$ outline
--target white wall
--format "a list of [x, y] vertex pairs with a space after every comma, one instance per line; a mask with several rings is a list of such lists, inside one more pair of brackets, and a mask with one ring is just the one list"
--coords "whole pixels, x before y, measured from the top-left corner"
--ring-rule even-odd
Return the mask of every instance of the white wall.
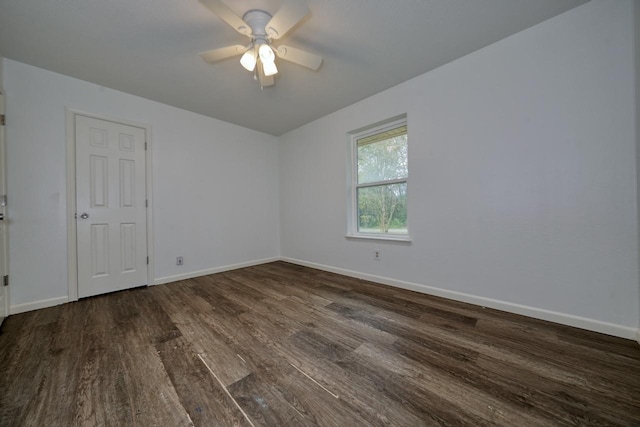
[[[640, 324], [636, 193], [633, 19], [633, 2], [628, 0], [596, 0], [481, 50], [284, 135], [280, 144], [281, 255], [299, 262], [419, 289], [631, 338]], [[406, 112], [408, 116], [410, 177], [408, 208], [411, 245], [348, 240], [346, 204], [347, 132]], [[373, 261], [373, 248], [382, 250], [382, 261]]]
[[[7, 176], [9, 191], [11, 300], [12, 312], [21, 311], [64, 300], [67, 296], [66, 215], [73, 214], [66, 211], [65, 168], [65, 107], [151, 125], [152, 131], [153, 177], [153, 205], [155, 236], [155, 277], [161, 281], [168, 281], [175, 276], [279, 256], [278, 203], [278, 158], [277, 139], [271, 136], [13, 61], [4, 59], [4, 83], [7, 105]], [[177, 267], [174, 261], [177, 255], [184, 256], [185, 266]]]

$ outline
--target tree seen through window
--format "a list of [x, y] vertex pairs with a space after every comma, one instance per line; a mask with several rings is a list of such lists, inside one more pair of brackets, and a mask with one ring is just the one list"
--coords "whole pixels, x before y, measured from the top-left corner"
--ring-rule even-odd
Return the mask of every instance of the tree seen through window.
[[407, 179], [408, 175], [407, 150], [408, 146], [406, 124], [392, 129], [387, 129], [378, 133], [357, 139], [357, 189], [356, 187], [358, 232], [365, 233], [384, 233], [407, 234]]

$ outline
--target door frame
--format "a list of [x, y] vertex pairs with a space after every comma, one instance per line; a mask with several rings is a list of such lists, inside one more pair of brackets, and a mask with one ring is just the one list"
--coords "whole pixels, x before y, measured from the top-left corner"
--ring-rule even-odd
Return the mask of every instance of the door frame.
[[66, 123], [66, 175], [67, 207], [67, 247], [68, 269], [68, 302], [78, 301], [78, 271], [77, 248], [77, 225], [75, 216], [76, 212], [76, 152], [75, 129], [75, 119], [78, 115], [145, 129], [145, 136], [147, 147], [145, 152], [146, 172], [146, 198], [148, 205], [146, 212], [147, 255], [149, 259], [147, 266], [147, 285], [153, 285], [155, 281], [154, 270], [154, 239], [152, 215], [153, 202], [152, 197], [152, 141], [151, 126], [127, 120], [87, 112], [65, 107]]
[[[0, 224], [2, 231], [0, 239], [0, 243], [3, 247], [2, 256], [0, 260], [0, 280], [2, 280], [4, 275], [9, 275], [9, 253], [8, 238], [9, 226], [8, 211], [5, 198], [5, 205], [0, 207], [0, 213], [4, 213], [4, 219]], [[7, 165], [6, 158], [6, 125], [0, 125], [0, 174], [3, 174], [0, 178], [0, 196], [7, 196], [7, 183], [6, 179], [7, 175], [6, 169]], [[3, 286], [3, 283], [0, 283], [1, 288], [0, 292], [4, 292], [4, 308], [5, 318], [10, 315], [10, 291], [9, 286]], [[6, 116], [5, 103], [5, 93], [2, 88], [2, 82], [0, 78], [0, 113]], [[0, 58], [0, 68], [2, 65], [2, 58]], [[4, 318], [0, 318], [0, 324], [3, 322]]]

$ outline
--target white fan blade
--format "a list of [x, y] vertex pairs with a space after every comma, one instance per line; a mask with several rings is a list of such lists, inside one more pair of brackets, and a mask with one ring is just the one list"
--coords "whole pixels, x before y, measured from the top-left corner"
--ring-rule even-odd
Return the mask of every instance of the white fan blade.
[[273, 39], [279, 39], [284, 35], [310, 12], [309, 8], [304, 0], [284, 0], [281, 7], [267, 24], [266, 27], [266, 31], [268, 36]]
[[244, 35], [250, 35], [252, 31], [248, 24], [221, 0], [200, 0], [200, 2], [215, 14], [227, 23], [238, 32]]
[[262, 67], [262, 65], [260, 65], [258, 72], [258, 74], [260, 82], [261, 87], [265, 87], [272, 86], [276, 83], [275, 82], [274, 76], [265, 76], [264, 71]]
[[283, 59], [316, 71], [319, 69], [323, 61], [322, 57], [291, 46], [281, 45], [274, 49], [279, 58]]
[[225, 59], [242, 54], [247, 50], [247, 47], [242, 45], [234, 45], [225, 47], [211, 50], [199, 54], [201, 58], [205, 61], [209, 63], [213, 63]]

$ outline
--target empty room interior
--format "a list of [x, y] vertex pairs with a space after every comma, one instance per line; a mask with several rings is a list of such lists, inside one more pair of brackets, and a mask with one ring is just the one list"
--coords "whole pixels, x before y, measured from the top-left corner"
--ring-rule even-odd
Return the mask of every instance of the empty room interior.
[[640, 118], [640, 2], [633, 0], [176, 0], [90, 1], [0, 0], [0, 426], [365, 426], [498, 425], [503, 426], [640, 425]]

